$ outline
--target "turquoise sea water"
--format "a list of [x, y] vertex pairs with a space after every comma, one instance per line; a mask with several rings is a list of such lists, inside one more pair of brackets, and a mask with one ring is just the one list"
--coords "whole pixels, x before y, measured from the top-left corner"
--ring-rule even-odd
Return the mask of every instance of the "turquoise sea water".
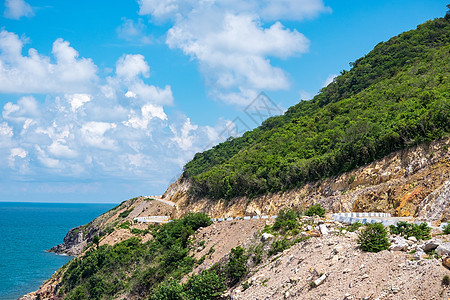
[[85, 224], [116, 205], [114, 204], [73, 204], [51, 203], [26, 203], [0, 202], [0, 300], [6, 300], [15, 299], [27, 293], [35, 290], [59, 268], [72, 258], [45, 252], [45, 250], [61, 243], [68, 230], [79, 225]]

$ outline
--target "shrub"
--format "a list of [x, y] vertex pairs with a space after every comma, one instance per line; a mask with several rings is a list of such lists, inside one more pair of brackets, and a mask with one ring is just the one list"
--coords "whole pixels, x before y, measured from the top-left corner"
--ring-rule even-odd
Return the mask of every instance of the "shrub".
[[130, 229], [130, 225], [131, 225], [129, 221], [125, 221], [127, 222], [121, 223], [118, 227], [118, 228], [125, 229]]
[[442, 279], [442, 283], [441, 281], [442, 285], [448, 286], [449, 284], [450, 286], [450, 276], [448, 275], [444, 275]]
[[245, 254], [245, 249], [239, 246], [230, 250], [229, 262], [225, 266], [225, 272], [227, 277], [229, 281], [229, 286], [233, 286], [241, 280], [247, 273], [247, 261], [248, 257]]
[[276, 231], [280, 231], [285, 232], [293, 229], [297, 227], [298, 224], [297, 221], [299, 217], [298, 213], [294, 210], [290, 208], [284, 208], [280, 210], [276, 220], [272, 228]]
[[100, 237], [97, 235], [95, 235], [92, 240], [92, 241], [96, 246], [97, 250], [98, 249], [100, 240]]
[[431, 228], [424, 222], [418, 225], [409, 223], [407, 222], [401, 221], [394, 225], [390, 225], [389, 229], [391, 234], [395, 234], [403, 236], [409, 238], [407, 237], [413, 236], [417, 238], [418, 239], [429, 239], [430, 237]]
[[447, 223], [443, 228], [443, 233], [447, 235], [450, 234], [450, 223]]
[[126, 210], [119, 214], [119, 217], [122, 218], [126, 218], [133, 210], [133, 208], [129, 208], [131, 209]]
[[363, 251], [372, 252], [377, 252], [388, 249], [389, 245], [390, 245], [387, 236], [387, 232], [384, 226], [380, 223], [375, 223], [371, 224], [367, 224], [365, 228], [359, 233], [358, 239], [358, 243]]
[[221, 295], [226, 288], [225, 282], [223, 277], [219, 276], [214, 270], [205, 270], [199, 274], [191, 277], [186, 283], [183, 287], [188, 299], [198, 300], [209, 299], [219, 299]]
[[187, 298], [183, 291], [183, 287], [177, 281], [173, 280], [169, 280], [168, 282], [165, 282], [160, 285], [155, 291], [154, 289], [149, 299], [150, 300], [186, 300]]
[[326, 216], [325, 215], [326, 210], [318, 203], [311, 206], [305, 211], [305, 215], [308, 216], [312, 216], [316, 215], [322, 217]]
[[195, 231], [200, 228], [202, 227], [206, 227], [212, 224], [212, 222], [210, 218], [207, 214], [203, 213], [189, 213], [183, 217], [182, 221], [185, 226], [189, 226], [190, 227]]
[[287, 239], [281, 239], [283, 240], [278, 240], [272, 243], [271, 248], [268, 253], [270, 255], [274, 255], [287, 249], [291, 246], [291, 245]]
[[360, 230], [358, 229], [364, 225], [358, 221], [358, 222], [353, 223], [349, 225], [346, 229], [346, 230], [350, 232], [355, 232], [353, 231]]

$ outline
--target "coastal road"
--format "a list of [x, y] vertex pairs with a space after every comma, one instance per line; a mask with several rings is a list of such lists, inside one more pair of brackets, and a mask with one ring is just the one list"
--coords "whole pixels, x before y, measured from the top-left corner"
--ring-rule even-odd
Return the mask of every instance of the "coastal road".
[[164, 203], [171, 206], [172, 207], [173, 207], [177, 204], [174, 202], [162, 199], [161, 198], [160, 196], [144, 196], [144, 197], [153, 199], [160, 202]]

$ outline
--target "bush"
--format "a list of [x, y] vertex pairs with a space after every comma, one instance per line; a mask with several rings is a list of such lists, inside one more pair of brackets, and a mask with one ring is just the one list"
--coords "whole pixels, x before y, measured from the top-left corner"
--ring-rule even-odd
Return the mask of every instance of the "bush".
[[278, 240], [272, 243], [271, 248], [268, 253], [269, 256], [274, 255], [287, 249], [291, 246], [291, 245], [287, 239], [281, 239], [283, 240]]
[[358, 222], [353, 223], [349, 225], [346, 229], [346, 230], [350, 232], [355, 232], [353, 231], [360, 230], [358, 229], [364, 225], [358, 221]]
[[126, 210], [119, 214], [119, 217], [122, 218], [126, 218], [133, 210], [133, 208], [129, 208], [131, 209]]
[[380, 223], [374, 223], [372, 224], [367, 224], [365, 228], [359, 233], [358, 238], [358, 243], [363, 251], [372, 252], [377, 252], [388, 249], [390, 244], [387, 237], [387, 232], [384, 226]]
[[403, 236], [407, 238], [413, 236], [417, 238], [418, 240], [421, 239], [423, 240], [428, 239], [432, 236], [430, 236], [431, 228], [424, 222], [418, 225], [417, 224], [413, 224], [406, 222], [402, 221], [400, 222], [399, 222], [395, 225], [390, 225], [389, 229], [391, 234], [394, 234]]
[[312, 216], [316, 215], [322, 217], [326, 216], [325, 215], [326, 210], [318, 203], [311, 206], [305, 211], [305, 215], [308, 216]]
[[247, 273], [247, 261], [248, 257], [245, 254], [245, 249], [239, 246], [230, 250], [229, 263], [225, 265], [225, 272], [227, 277], [229, 281], [229, 286], [233, 286], [241, 280]]
[[450, 285], [450, 276], [448, 275], [444, 275], [441, 283], [446, 286]]
[[443, 228], [443, 233], [447, 235], [450, 234], [450, 223], [447, 223]]
[[121, 223], [122, 224], [118, 225], [118, 228], [125, 229], [130, 229], [130, 225], [131, 225], [129, 221], [125, 221], [127, 222]]
[[186, 283], [183, 287], [188, 299], [199, 300], [219, 299], [226, 287], [223, 277], [219, 276], [214, 270], [205, 270], [199, 274], [191, 277]]
[[284, 208], [279, 211], [276, 221], [272, 227], [274, 229], [272, 230], [285, 232], [293, 229], [296, 228], [298, 224], [297, 221], [299, 217], [298, 213], [294, 210], [290, 208]]
[[178, 282], [174, 280], [169, 280], [171, 281], [165, 282], [158, 287], [158, 289], [154, 290], [149, 298], [149, 300], [187, 300], [187, 298], [183, 291], [183, 287]]

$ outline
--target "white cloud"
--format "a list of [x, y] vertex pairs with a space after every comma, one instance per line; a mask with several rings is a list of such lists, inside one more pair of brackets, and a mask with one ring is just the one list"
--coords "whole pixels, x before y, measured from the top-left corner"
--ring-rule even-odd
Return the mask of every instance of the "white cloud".
[[123, 122], [124, 125], [138, 129], [147, 129], [149, 124], [152, 119], [157, 118], [161, 120], [168, 120], [167, 116], [164, 112], [162, 107], [150, 104], [145, 104], [141, 109], [141, 116], [137, 115], [134, 110], [130, 116], [128, 121]]
[[71, 110], [74, 112], [76, 111], [86, 103], [90, 101], [91, 101], [91, 95], [87, 94], [74, 94], [72, 95], [67, 95], [68, 101], [69, 102], [71, 106]]
[[[0, 153], [5, 159], [0, 161], [0, 171], [10, 179], [18, 178], [22, 181], [44, 180], [76, 182], [90, 180], [137, 181], [163, 185], [174, 174], [197, 152], [203, 149], [212, 137], [216, 137], [215, 128], [193, 124], [185, 115], [174, 113], [167, 115], [165, 106], [174, 104], [171, 86], [157, 86], [150, 84], [150, 67], [143, 55], [125, 54], [117, 60], [115, 72], [111, 72], [107, 78], [102, 79], [97, 76], [97, 67], [90, 59], [80, 58], [78, 52], [65, 41], [58, 39], [53, 45], [53, 54], [51, 58], [38, 54], [37, 50], [32, 49], [28, 56], [21, 56], [24, 41], [15, 34], [3, 30], [0, 34], [0, 79], [16, 75], [17, 82], [0, 82], [0, 94], [6, 90], [15, 93], [0, 109]], [[83, 73], [81, 69], [93, 71]], [[78, 74], [70, 74], [71, 69]], [[26, 94], [34, 92], [32, 97]], [[31, 71], [25, 72], [29, 67]]]
[[33, 48], [29, 49], [28, 56], [23, 56], [22, 51], [24, 40], [19, 38], [16, 34], [3, 30], [0, 33], [0, 92], [5, 93], [59, 93], [84, 92], [92, 90], [97, 80], [97, 68], [92, 60], [78, 57], [78, 53], [68, 42], [58, 38], [53, 44], [52, 52], [56, 63], [52, 63], [50, 57], [41, 55]]
[[117, 125], [113, 123], [101, 122], [89, 122], [84, 124], [83, 124], [80, 131], [86, 144], [93, 147], [101, 149], [110, 150], [117, 150], [117, 142], [113, 139], [104, 136], [108, 130], [116, 128]]
[[117, 33], [120, 38], [130, 42], [136, 43], [142, 45], [147, 45], [152, 43], [151, 39], [146, 33], [146, 27], [143, 23], [141, 18], [136, 22], [132, 20], [124, 18], [121, 26], [117, 28]]
[[339, 75], [336, 74], [330, 74], [326, 79], [323, 84], [322, 87], [326, 87], [327, 86], [331, 83], [332, 83], [334, 79]]
[[21, 148], [12, 148], [9, 155], [8, 160], [8, 166], [13, 169], [14, 169], [18, 168], [20, 173], [24, 173], [27, 171], [28, 167], [28, 161], [24, 160], [28, 157], [28, 152], [25, 150]]
[[49, 146], [48, 147], [48, 151], [53, 157], [67, 159], [75, 158], [78, 154], [77, 152], [71, 149], [66, 145], [62, 144], [63, 143], [59, 141], [55, 141]]
[[6, 122], [2, 122], [4, 123], [0, 123], [0, 135], [3, 136], [12, 137], [13, 135], [13, 128], [9, 126], [8, 125]]
[[176, 126], [170, 126], [170, 128], [174, 136], [171, 140], [175, 141], [182, 150], [187, 150], [192, 149], [193, 143], [193, 136], [191, 135], [191, 131], [194, 131], [198, 129], [197, 125], [192, 124], [189, 118], [187, 118], [182, 126], [179, 131], [174, 127]]
[[141, 15], [148, 15], [157, 20], [171, 20], [173, 26], [168, 30], [166, 42], [171, 48], [178, 48], [199, 62], [199, 67], [205, 77], [211, 95], [228, 103], [246, 105], [251, 99], [247, 95], [255, 95], [262, 90], [280, 90], [289, 88], [290, 83], [284, 70], [274, 65], [269, 58], [279, 58], [284, 59], [307, 52], [309, 48], [309, 41], [303, 34], [285, 27], [280, 20], [301, 20], [305, 18], [312, 18], [323, 12], [330, 11], [324, 5], [322, 0], [317, 0], [239, 1], [235, 0], [197, 1], [165, 0], [161, 1], [149, 0], [138, 0]]
[[234, 0], [217, 0], [213, 1], [205, 0], [200, 1], [192, 0], [137, 0], [140, 7], [139, 15], [150, 15], [155, 18], [161, 20], [179, 18], [194, 10], [205, 7], [214, 8], [224, 11], [247, 13], [254, 13], [260, 15], [263, 19], [271, 21], [280, 19], [293, 20], [302, 20], [306, 18], [315, 18], [319, 13], [331, 12], [331, 8], [325, 6], [322, 0], [250, 0], [246, 1]]
[[4, 15], [6, 18], [15, 19], [19, 19], [22, 17], [30, 17], [34, 15], [33, 9], [32, 9], [30, 5], [23, 0], [5, 0], [5, 10]]
[[20, 98], [16, 104], [9, 102], [5, 104], [3, 110], [2, 115], [5, 120], [18, 124], [27, 123], [26, 128], [31, 121], [26, 120], [31, 120], [35, 117], [38, 116], [39, 112], [38, 104], [34, 97], [30, 96], [26, 96], [21, 98]]
[[149, 77], [150, 68], [146, 62], [144, 56], [139, 54], [137, 55], [130, 55], [128, 54], [121, 57], [116, 64], [116, 72], [117, 76], [124, 78], [127, 80], [131, 80], [141, 75], [145, 77]]

